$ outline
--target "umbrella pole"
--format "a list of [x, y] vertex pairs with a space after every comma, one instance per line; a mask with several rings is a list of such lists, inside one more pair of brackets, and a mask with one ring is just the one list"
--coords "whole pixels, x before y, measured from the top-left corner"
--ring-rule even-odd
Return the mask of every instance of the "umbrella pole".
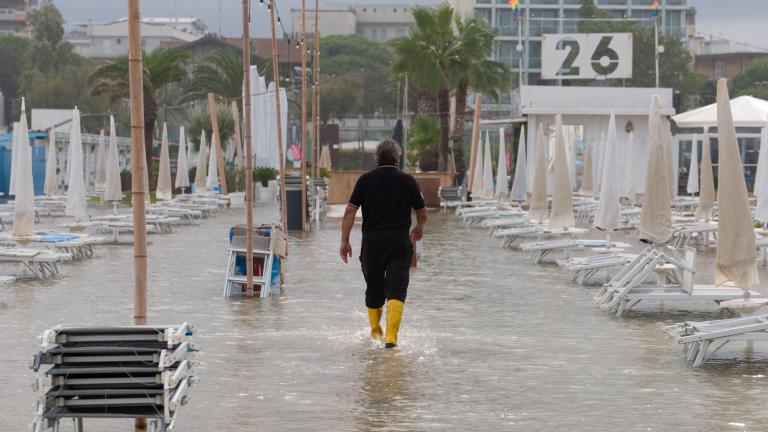
[[271, 0], [270, 17], [272, 45], [273, 81], [275, 85], [275, 98], [277, 139], [280, 171], [280, 197], [281, 201], [280, 212], [280, 220], [282, 228], [287, 230], [287, 211], [286, 192], [285, 187], [286, 183], [285, 178], [286, 171], [285, 166], [285, 157], [283, 149], [282, 120], [281, 115], [280, 92], [279, 57], [278, 59], [276, 36], [276, 9], [276, 4], [275, 0]]
[[[471, 144], [471, 152], [470, 169], [475, 170], [477, 154], [477, 148], [479, 140], [480, 128], [480, 118], [481, 98], [481, 94], [477, 93], [475, 97], [475, 103], [473, 121], [473, 126]], [[474, 177], [474, 171], [468, 179], [467, 188], [468, 192], [472, 190]]]
[[[307, 158], [306, 143], [306, 132], [307, 124], [306, 120], [307, 102], [306, 93], [307, 89], [306, 84], [307, 73], [306, 30], [306, 0], [301, 0], [301, 9], [302, 15], [300, 48], [301, 52], [301, 121], [300, 125], [301, 131], [301, 139], [299, 147], [301, 151], [302, 209], [302, 228], [307, 231], [307, 222], [306, 218], [307, 208], [307, 199], [306, 162]], [[317, 163], [313, 158], [313, 164]]]
[[254, 296], [253, 283], [253, 189], [253, 169], [252, 146], [251, 97], [250, 74], [250, 46], [249, 23], [249, 0], [242, 0], [242, 41], [243, 89], [244, 93], [243, 108], [244, 142], [246, 174], [245, 182], [246, 186], [245, 200], [246, 208], [246, 223], [247, 227], [246, 242], [246, 294], [249, 298]]
[[[144, 130], [143, 72], [142, 55], [140, 41], [140, 0], [128, 0], [129, 60], [130, 99], [131, 119], [131, 155], [134, 246], [134, 325], [145, 325], [147, 321], [147, 255], [145, 209], [145, 180], [146, 166]], [[145, 431], [148, 425], [145, 418], [135, 418], [135, 430]]]
[[212, 128], [212, 133], [216, 143], [215, 148], [211, 148], [211, 150], [216, 152], [215, 156], [217, 165], [220, 185], [222, 195], [228, 195], [226, 176], [226, 166], [224, 161], [220, 136], [218, 120], [217, 116], [215, 99], [213, 93], [209, 92], [207, 96], [208, 98], [208, 105]]

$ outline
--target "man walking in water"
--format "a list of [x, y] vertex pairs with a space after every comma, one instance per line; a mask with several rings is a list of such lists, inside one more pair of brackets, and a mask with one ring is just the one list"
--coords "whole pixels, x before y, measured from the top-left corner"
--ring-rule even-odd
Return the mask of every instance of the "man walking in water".
[[[362, 270], [367, 286], [365, 297], [371, 329], [372, 338], [380, 341], [384, 338], [385, 348], [397, 347], [397, 337], [409, 281], [409, 272], [413, 251], [413, 242], [421, 240], [427, 219], [425, 203], [418, 184], [412, 176], [402, 172], [399, 168], [401, 152], [398, 144], [390, 140], [385, 140], [378, 145], [376, 151], [377, 168], [361, 176], [356, 183], [343, 217], [340, 253], [341, 259], [346, 263], [353, 254], [349, 239], [357, 211], [361, 206], [363, 218], [362, 231], [363, 235], [360, 256]], [[383, 332], [380, 323], [385, 303], [387, 307], [386, 326], [386, 337]], [[417, 224], [410, 233], [412, 209], [416, 211]]]

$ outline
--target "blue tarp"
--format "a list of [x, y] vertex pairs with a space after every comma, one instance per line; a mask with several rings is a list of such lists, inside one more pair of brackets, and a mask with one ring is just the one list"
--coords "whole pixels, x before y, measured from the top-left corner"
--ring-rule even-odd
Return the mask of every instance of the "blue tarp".
[[[7, 199], [10, 180], [11, 154], [11, 136], [10, 132], [5, 134], [0, 134], [0, 190]], [[35, 195], [44, 195], [45, 172], [46, 146], [32, 146], [32, 153], [34, 191]], [[39, 132], [29, 132], [30, 140], [47, 138], [48, 134]]]

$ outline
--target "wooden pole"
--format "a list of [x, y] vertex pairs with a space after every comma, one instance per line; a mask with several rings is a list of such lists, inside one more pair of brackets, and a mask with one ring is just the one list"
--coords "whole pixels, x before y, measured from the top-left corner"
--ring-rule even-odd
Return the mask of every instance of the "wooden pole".
[[[231, 101], [231, 110], [233, 118], [234, 129], [235, 151], [235, 165], [241, 167], [242, 167], [243, 152], [241, 131], [240, 126], [240, 118], [238, 106], [236, 101]], [[242, 160], [238, 163], [238, 159]]]
[[[306, 130], [307, 126], [306, 117], [307, 113], [306, 86], [306, 70], [307, 66], [306, 43], [306, 0], [301, 0], [302, 19], [301, 38], [300, 48], [301, 52], [301, 140], [300, 144], [301, 154], [301, 168], [302, 190], [302, 228], [307, 231], [307, 222], [306, 218], [307, 208], [307, 199], [306, 162], [308, 154], [306, 150], [306, 139], [307, 135]], [[313, 164], [316, 164], [316, 162], [313, 157]]]
[[221, 193], [224, 195], [228, 195], [226, 176], [226, 165], [224, 161], [222, 149], [223, 148], [220, 137], [216, 106], [215, 98], [213, 92], [208, 92], [208, 106], [210, 118], [212, 126], [212, 136], [215, 140], [215, 147], [210, 150], [216, 152], [215, 158], [217, 163], [218, 173], [220, 179]]
[[321, 152], [318, 121], [319, 117], [319, 56], [320, 44], [319, 21], [319, 0], [315, 0], [314, 21], [313, 46], [313, 75], [312, 102], [313, 106], [312, 115], [312, 125], [313, 129], [312, 133], [313, 147], [314, 151], [313, 156], [316, 163], [314, 164], [315, 170], [315, 178], [319, 177], [319, 168], [318, 164]]
[[246, 192], [245, 196], [247, 233], [246, 238], [246, 294], [249, 298], [254, 296], [253, 281], [253, 198], [254, 193], [253, 186], [253, 180], [252, 135], [250, 69], [249, 0], [242, 0], [242, 53], [243, 75], [243, 96], [244, 142], [246, 174]]
[[280, 92], [279, 58], [277, 49], [276, 34], [276, 4], [275, 0], [271, 0], [270, 15], [272, 46], [273, 77], [275, 92], [276, 124], [280, 171], [281, 218], [281, 223], [283, 230], [287, 230], [287, 206], [285, 184], [285, 157], [283, 149], [282, 122], [281, 115]]
[[[147, 254], [145, 208], [145, 190], [146, 166], [144, 137], [143, 65], [142, 61], [140, 25], [140, 0], [128, 0], [129, 63], [129, 79], [131, 122], [131, 157], [132, 179], [132, 207], [134, 242], [133, 248], [134, 254], [134, 325], [147, 325]], [[147, 424], [145, 419], [138, 417], [135, 421], [136, 430], [146, 430]]]
[[477, 152], [477, 148], [479, 139], [480, 129], [481, 94], [477, 93], [475, 97], [475, 103], [473, 121], [473, 126], [471, 144], [471, 154], [470, 169], [472, 173], [468, 180], [468, 191], [472, 191], [473, 184], [474, 172], [476, 164]]

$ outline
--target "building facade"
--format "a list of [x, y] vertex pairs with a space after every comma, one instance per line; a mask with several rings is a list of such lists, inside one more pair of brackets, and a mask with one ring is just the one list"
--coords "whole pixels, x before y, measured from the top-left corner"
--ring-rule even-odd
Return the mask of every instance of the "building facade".
[[[521, 10], [520, 18], [514, 18], [508, 0], [451, 0], [451, 5], [464, 16], [475, 16], [499, 32], [494, 49], [493, 58], [508, 65], [516, 74], [520, 72], [521, 59], [524, 74], [530, 84], [540, 83], [542, 34], [578, 33], [578, 12], [583, 0], [520, 0]], [[687, 42], [692, 19], [688, 16], [696, 12], [688, 6], [688, 0], [660, 0], [660, 33], [679, 37]], [[612, 19], [632, 19], [644, 25], [653, 26], [652, 0], [595, 0], [595, 4], [598, 8], [607, 12]]]
[[[86, 57], [97, 59], [113, 59], [126, 54], [128, 50], [128, 28], [127, 17], [117, 21], [106, 23], [92, 23], [70, 24], [64, 38], [72, 44], [75, 52]], [[166, 44], [176, 42], [190, 42], [206, 35], [207, 27], [199, 18], [155, 18], [147, 17], [142, 19], [141, 28], [141, 45], [145, 51], [150, 52]]]
[[696, 37], [691, 40], [691, 51], [694, 57], [693, 69], [698, 73], [702, 74], [713, 80], [724, 78], [732, 79], [736, 75], [745, 71], [750, 64], [757, 60], [768, 58], [768, 51], [749, 46], [737, 44], [730, 41], [711, 37]]
[[[329, 4], [326, 9], [318, 10], [319, 21], [317, 26], [321, 36], [340, 35], [356, 35], [375, 42], [385, 42], [395, 38], [407, 35], [410, 28], [415, 24], [411, 13], [414, 5], [380, 4]], [[302, 13], [300, 9], [291, 9], [291, 16], [292, 31], [297, 35], [301, 30]], [[311, 36], [314, 31], [314, 10], [307, 10], [306, 15], [307, 33]]]
[[27, 18], [32, 9], [38, 5], [38, 0], [0, 0], [0, 34], [17, 36], [22, 37], [29, 37], [29, 31]]

